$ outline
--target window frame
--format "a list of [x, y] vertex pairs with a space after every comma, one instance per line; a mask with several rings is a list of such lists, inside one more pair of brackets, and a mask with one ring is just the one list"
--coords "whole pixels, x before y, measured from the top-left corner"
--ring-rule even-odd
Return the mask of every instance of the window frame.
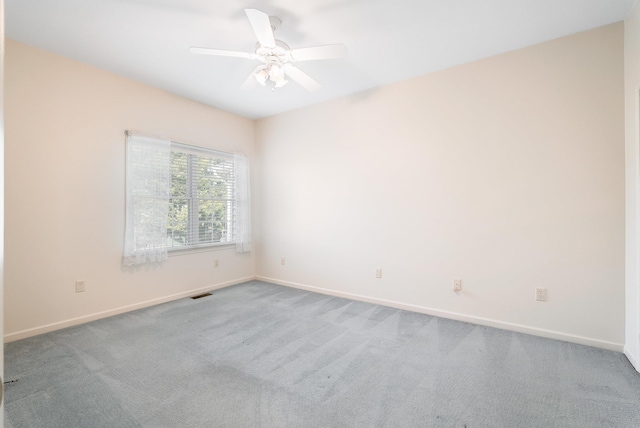
[[[193, 180], [193, 156], [197, 156], [212, 159], [220, 159], [231, 162], [231, 174], [230, 183], [226, 183], [227, 188], [230, 193], [230, 197], [225, 199], [227, 213], [231, 216], [231, 220], [227, 220], [227, 234], [232, 235], [229, 240], [222, 242], [200, 242], [193, 244], [181, 246], [170, 246], [167, 242], [167, 251], [170, 255], [185, 254], [217, 249], [224, 247], [237, 245], [234, 233], [235, 211], [235, 201], [236, 197], [234, 184], [235, 176], [234, 154], [227, 152], [209, 148], [171, 141], [170, 148], [171, 154], [176, 153], [183, 153], [187, 155], [187, 175], [186, 179], [188, 207], [187, 237], [199, 237], [198, 229], [200, 221], [198, 214], [198, 202], [205, 198], [198, 198], [196, 189], [194, 195]], [[177, 199], [176, 195], [170, 194], [170, 201]], [[172, 224], [169, 217], [168, 222], [167, 233], [169, 232], [169, 228]], [[171, 178], [173, 184], [173, 173]]]

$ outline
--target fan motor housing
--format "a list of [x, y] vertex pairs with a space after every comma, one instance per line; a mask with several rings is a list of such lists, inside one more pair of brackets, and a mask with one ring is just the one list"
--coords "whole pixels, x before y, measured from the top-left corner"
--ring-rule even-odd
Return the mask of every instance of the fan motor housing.
[[256, 43], [256, 48], [255, 53], [261, 58], [265, 58], [265, 62], [272, 62], [268, 60], [271, 57], [275, 57], [281, 62], [286, 62], [290, 59], [288, 53], [290, 50], [289, 46], [284, 42], [276, 39], [276, 47], [272, 48], [263, 46], [259, 43]]

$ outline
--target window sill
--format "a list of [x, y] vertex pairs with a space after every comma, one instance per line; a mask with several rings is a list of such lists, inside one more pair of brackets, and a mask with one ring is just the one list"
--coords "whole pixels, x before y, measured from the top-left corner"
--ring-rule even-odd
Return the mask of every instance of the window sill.
[[180, 256], [198, 253], [214, 251], [227, 250], [235, 247], [236, 244], [233, 242], [231, 243], [224, 243], [204, 246], [184, 248], [175, 248], [168, 250], [168, 257]]

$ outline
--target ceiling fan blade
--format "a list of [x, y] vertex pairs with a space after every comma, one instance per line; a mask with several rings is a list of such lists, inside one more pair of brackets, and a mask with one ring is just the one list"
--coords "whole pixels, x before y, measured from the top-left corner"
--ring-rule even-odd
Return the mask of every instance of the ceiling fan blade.
[[196, 47], [190, 47], [189, 52], [194, 54], [209, 55], [219, 56], [236, 57], [249, 59], [253, 59], [257, 58], [257, 54], [235, 51], [223, 50], [219, 49]]
[[323, 45], [319, 46], [295, 49], [291, 50], [291, 56], [294, 61], [303, 61], [327, 59], [341, 58], [347, 55], [347, 47], [343, 44], [332, 44], [330, 45]]
[[240, 87], [241, 90], [249, 90], [255, 87], [258, 83], [254, 75], [254, 73], [251, 73], [248, 77], [243, 83]]
[[287, 63], [284, 67], [285, 74], [297, 83], [306, 89], [310, 91], [315, 91], [321, 88], [321, 85], [315, 80], [307, 74], [298, 68], [297, 68], [291, 64]]
[[245, 9], [245, 12], [250, 22], [252, 28], [260, 44], [265, 47], [275, 48], [276, 44], [271, 24], [267, 14], [257, 9]]

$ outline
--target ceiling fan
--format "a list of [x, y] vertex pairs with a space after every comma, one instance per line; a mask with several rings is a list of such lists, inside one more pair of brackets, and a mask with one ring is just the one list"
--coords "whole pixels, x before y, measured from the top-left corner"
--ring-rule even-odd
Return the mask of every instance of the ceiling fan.
[[275, 39], [274, 30], [280, 25], [281, 21], [274, 17], [270, 17], [265, 13], [256, 9], [244, 9], [258, 41], [254, 53], [199, 47], [190, 47], [189, 51], [195, 54], [234, 57], [259, 60], [262, 64], [257, 67], [241, 86], [242, 89], [247, 89], [258, 83], [264, 87], [268, 83], [272, 83], [274, 89], [285, 86], [288, 82], [287, 77], [294, 81], [309, 91], [318, 90], [321, 86], [317, 81], [294, 65], [297, 62], [326, 59], [339, 58], [346, 56], [347, 48], [342, 44], [333, 44], [294, 49], [290, 49], [288, 45], [280, 40]]

